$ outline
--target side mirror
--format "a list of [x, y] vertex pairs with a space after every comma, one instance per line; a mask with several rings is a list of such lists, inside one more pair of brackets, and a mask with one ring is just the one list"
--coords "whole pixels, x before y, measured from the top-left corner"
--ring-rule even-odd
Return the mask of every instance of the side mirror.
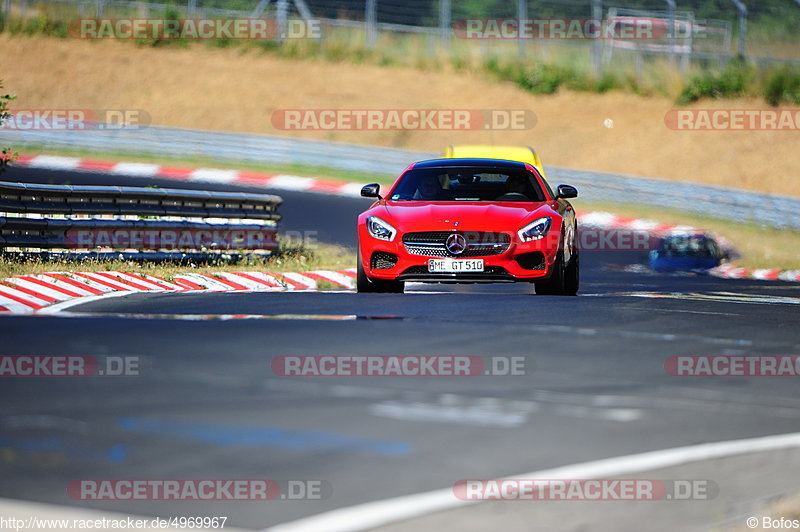
[[557, 187], [556, 199], [565, 198], [563, 199], [574, 198], [578, 197], [578, 192], [576, 188], [572, 186], [563, 184]]
[[369, 184], [365, 186], [361, 189], [361, 196], [371, 198], [381, 198], [379, 193], [380, 189], [380, 185], [376, 183], [372, 183], [374, 184]]

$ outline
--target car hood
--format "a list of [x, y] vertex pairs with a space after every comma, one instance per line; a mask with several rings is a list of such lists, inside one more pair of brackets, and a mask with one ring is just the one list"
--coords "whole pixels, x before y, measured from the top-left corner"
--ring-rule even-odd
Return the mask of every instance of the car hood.
[[392, 223], [400, 232], [448, 230], [513, 232], [522, 227], [525, 222], [540, 216], [555, 215], [546, 202], [531, 203], [509, 202], [488, 203], [484, 202], [386, 202], [383, 208], [388, 218], [387, 222]]

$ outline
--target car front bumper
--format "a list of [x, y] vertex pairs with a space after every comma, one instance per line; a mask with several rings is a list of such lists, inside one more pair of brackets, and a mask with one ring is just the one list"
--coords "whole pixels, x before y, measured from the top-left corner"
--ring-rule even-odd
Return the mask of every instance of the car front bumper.
[[[551, 237], [535, 241], [521, 242], [513, 234], [508, 248], [500, 254], [492, 255], [472, 255], [468, 257], [423, 255], [410, 253], [403, 242], [403, 234], [398, 234], [392, 242], [377, 239], [368, 234], [365, 226], [361, 225], [358, 230], [361, 265], [368, 277], [374, 279], [420, 282], [467, 283], [490, 282], [530, 282], [550, 277], [559, 249], [552, 244], [559, 241]], [[428, 260], [441, 258], [462, 259], [483, 259], [485, 272], [435, 273], [428, 272]], [[375, 254], [388, 260], [379, 261], [383, 267], [376, 268], [373, 258]], [[391, 267], [387, 267], [392, 261], [387, 258], [392, 257], [395, 261]]]

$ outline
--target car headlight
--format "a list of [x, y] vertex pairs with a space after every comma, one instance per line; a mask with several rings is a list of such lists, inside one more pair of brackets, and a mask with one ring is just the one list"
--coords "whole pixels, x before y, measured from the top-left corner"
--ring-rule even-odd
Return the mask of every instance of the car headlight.
[[522, 242], [526, 242], [534, 240], [539, 240], [545, 237], [549, 232], [551, 227], [552, 221], [550, 217], [542, 217], [530, 223], [518, 231], [518, 235]]
[[367, 231], [375, 238], [388, 241], [392, 241], [397, 233], [396, 229], [386, 222], [379, 218], [374, 216], [369, 216], [366, 221]]

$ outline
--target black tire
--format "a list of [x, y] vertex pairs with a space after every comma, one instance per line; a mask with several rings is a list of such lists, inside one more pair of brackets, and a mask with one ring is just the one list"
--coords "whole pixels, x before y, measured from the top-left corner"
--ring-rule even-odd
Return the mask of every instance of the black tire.
[[560, 295], [564, 293], [565, 275], [565, 269], [563, 263], [563, 252], [559, 251], [555, 262], [553, 266], [553, 270], [549, 278], [535, 282], [535, 289], [536, 295]]
[[356, 289], [358, 293], [404, 293], [404, 282], [391, 280], [370, 279], [366, 274], [362, 266], [360, 253], [357, 260], [357, 266]]
[[577, 247], [573, 252], [570, 262], [565, 271], [565, 290], [564, 295], [572, 296], [576, 296], [579, 289], [580, 281], [580, 276], [579, 253]]
[[579, 256], [576, 248], [568, 264], [564, 265], [563, 251], [559, 252], [552, 274], [549, 278], [541, 281], [535, 282], [535, 290], [537, 295], [551, 295], [576, 296], [579, 288]]

